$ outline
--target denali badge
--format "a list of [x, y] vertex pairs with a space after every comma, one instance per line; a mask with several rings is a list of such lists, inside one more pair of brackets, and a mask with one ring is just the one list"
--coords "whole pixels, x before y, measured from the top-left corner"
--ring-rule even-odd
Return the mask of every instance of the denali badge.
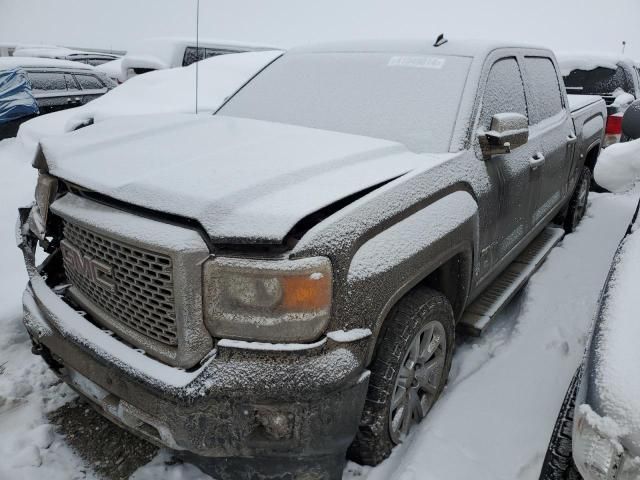
[[112, 274], [112, 269], [109, 265], [85, 255], [79, 250], [64, 239], [61, 243], [62, 252], [65, 266], [71, 269], [78, 274], [106, 289], [111, 292], [115, 292], [116, 288]]

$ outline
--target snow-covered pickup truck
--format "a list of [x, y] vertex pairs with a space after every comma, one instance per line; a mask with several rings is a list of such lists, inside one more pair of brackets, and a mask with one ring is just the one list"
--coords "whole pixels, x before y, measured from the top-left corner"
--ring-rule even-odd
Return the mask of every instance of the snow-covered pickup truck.
[[[574, 228], [586, 208], [590, 174], [584, 159], [599, 152], [606, 112], [602, 101], [585, 105], [572, 116], [553, 54], [545, 49], [481, 43], [408, 41], [334, 44], [289, 51], [269, 65], [212, 115], [163, 115], [114, 119], [42, 141], [33, 165], [40, 170], [35, 206], [21, 210], [18, 235], [31, 279], [24, 295], [24, 322], [38, 352], [63, 379], [97, 406], [106, 417], [152, 441], [194, 457], [217, 478], [267, 478], [287, 472], [294, 478], [339, 478], [348, 446], [351, 457], [365, 464], [380, 463], [430, 409], [444, 388], [451, 364], [456, 326], [477, 334], [528, 278], [563, 233], [547, 225], [562, 216], [568, 231]], [[38, 242], [50, 256], [36, 268], [35, 252]]]

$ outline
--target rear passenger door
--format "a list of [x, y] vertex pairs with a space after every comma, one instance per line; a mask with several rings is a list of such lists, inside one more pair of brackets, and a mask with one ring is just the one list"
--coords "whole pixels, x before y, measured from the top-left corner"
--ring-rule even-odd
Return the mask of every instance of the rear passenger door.
[[560, 88], [559, 77], [554, 63], [549, 57], [524, 55], [524, 59], [530, 127], [529, 142], [534, 151], [531, 163], [531, 172], [532, 180], [539, 185], [533, 208], [532, 227], [543, 221], [550, 220], [548, 217], [564, 198], [571, 166], [571, 157], [575, 136], [573, 124]]
[[87, 74], [80, 74], [76, 73], [74, 76], [79, 85], [82, 90], [81, 92], [82, 98], [82, 103], [85, 104], [105, 94], [108, 90], [107, 86], [95, 75]]
[[[481, 267], [484, 271], [497, 264], [518, 246], [530, 229], [530, 218], [532, 195], [536, 188], [532, 183], [530, 160], [534, 152], [530, 144], [526, 144], [506, 154], [494, 155], [485, 161], [479, 152], [478, 158], [485, 163], [490, 183], [487, 187], [498, 195], [492, 195], [494, 204], [487, 206], [487, 213], [493, 220], [493, 226], [483, 233], [481, 257]], [[504, 113], [516, 113], [529, 117], [522, 72], [516, 55], [496, 59], [490, 68], [482, 96], [480, 113], [476, 136], [491, 129], [491, 122], [494, 115]]]

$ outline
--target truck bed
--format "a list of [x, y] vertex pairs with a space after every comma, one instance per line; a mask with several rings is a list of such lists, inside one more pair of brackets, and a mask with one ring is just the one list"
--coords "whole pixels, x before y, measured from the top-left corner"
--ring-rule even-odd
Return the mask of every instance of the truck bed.
[[569, 107], [572, 113], [576, 112], [581, 109], [593, 104], [596, 104], [597, 102], [602, 100], [602, 97], [593, 95], [582, 95], [568, 94]]

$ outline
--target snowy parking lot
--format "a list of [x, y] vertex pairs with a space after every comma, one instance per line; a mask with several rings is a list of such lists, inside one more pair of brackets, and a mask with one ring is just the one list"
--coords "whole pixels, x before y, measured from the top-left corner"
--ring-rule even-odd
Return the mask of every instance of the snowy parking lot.
[[[542, 267], [481, 339], [459, 339], [448, 387], [431, 414], [382, 465], [374, 469], [349, 463], [345, 471], [344, 479], [387, 480], [438, 480], [472, 478], [481, 480], [536, 479], [562, 398], [581, 357], [599, 295], [616, 249], [634, 212], [638, 195], [593, 194], [587, 215], [576, 233], [568, 236], [552, 252]], [[0, 142], [1, 187], [3, 195], [0, 205], [0, 252], [3, 268], [0, 284], [0, 454], [5, 459], [0, 466], [0, 478], [46, 479], [96, 478], [96, 470], [113, 478], [120, 478], [122, 458], [140, 447], [127, 444], [130, 438], [114, 428], [103, 428], [95, 418], [87, 424], [98, 433], [83, 437], [100, 444], [121, 443], [113, 458], [105, 460], [114, 467], [107, 470], [99, 468], [106, 461], [93, 459], [79, 441], [64, 437], [65, 429], [56, 427], [51, 423], [59, 408], [75, 399], [75, 395], [49, 372], [40, 358], [31, 354], [29, 339], [21, 324], [21, 296], [26, 277], [20, 253], [15, 246], [14, 227], [17, 207], [31, 201], [36, 176], [19, 145], [11, 141]], [[170, 458], [169, 452], [161, 452], [148, 464], [148, 457], [140, 456], [140, 465], [127, 464], [137, 479], [154, 478], [188, 479], [207, 478], [191, 465], [165, 464]], [[80, 407], [62, 410], [70, 415], [89, 411]]]

